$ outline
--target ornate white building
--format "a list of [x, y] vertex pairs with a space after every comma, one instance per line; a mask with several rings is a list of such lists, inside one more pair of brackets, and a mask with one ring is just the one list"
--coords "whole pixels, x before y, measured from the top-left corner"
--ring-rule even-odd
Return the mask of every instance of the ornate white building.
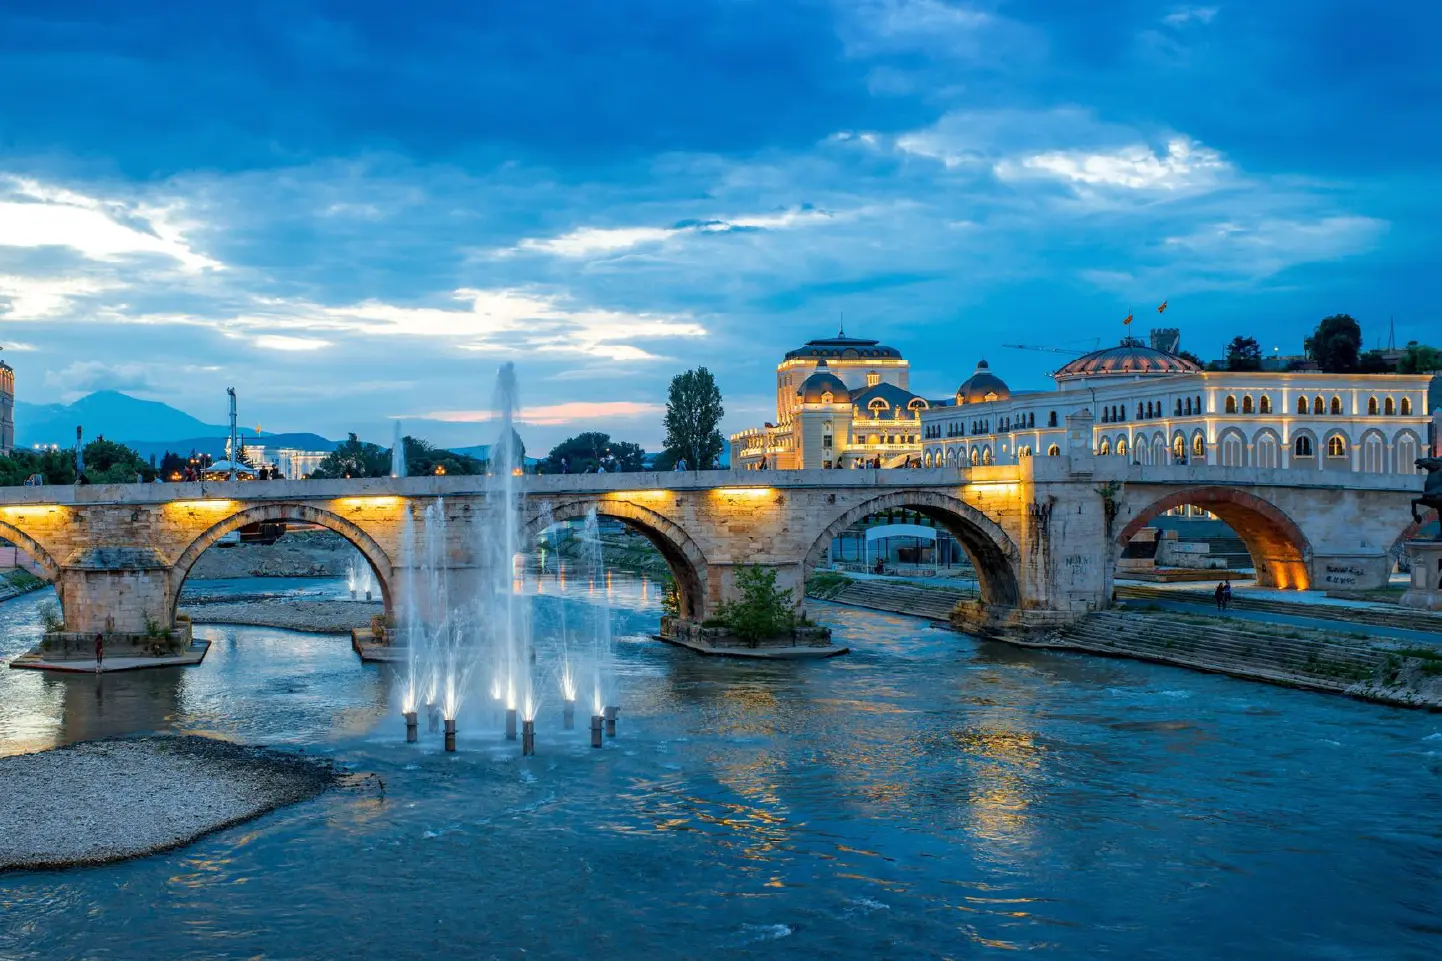
[[921, 414], [930, 403], [909, 390], [909, 364], [896, 349], [873, 340], [847, 337], [843, 331], [833, 338], [812, 340], [787, 354], [777, 368], [777, 421], [731, 435], [731, 464], [738, 469], [791, 469], [877, 466], [891, 467], [919, 461], [921, 448]]
[[1373, 374], [1355, 375], [1291, 372], [1206, 372], [1187, 359], [1127, 338], [1118, 346], [1098, 350], [1073, 360], [1054, 373], [1056, 391], [1014, 392], [982, 362], [949, 400], [931, 402], [922, 413], [922, 466], [1009, 464], [1028, 456], [1056, 456], [1065, 451], [1068, 424], [1090, 430], [1097, 455], [1125, 457], [1142, 464], [1196, 462], [1231, 466], [1300, 467], [1380, 473], [1415, 471], [1414, 460], [1429, 449], [1428, 375]]

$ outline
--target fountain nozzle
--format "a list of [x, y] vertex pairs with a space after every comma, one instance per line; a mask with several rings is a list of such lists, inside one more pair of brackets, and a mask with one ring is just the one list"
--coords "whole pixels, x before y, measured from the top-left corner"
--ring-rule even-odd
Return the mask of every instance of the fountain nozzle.
[[568, 699], [564, 701], [563, 712], [563, 729], [568, 730], [574, 729], [575, 707], [575, 699]]
[[416, 743], [418, 739], [418, 721], [417, 712], [413, 711], [402, 712], [405, 723], [405, 733], [406, 743]]
[[508, 708], [506, 712], [505, 721], [505, 736], [507, 740], [516, 740], [517, 736], [517, 709], [513, 708]]
[[444, 751], [453, 753], [456, 749], [456, 723], [454, 719], [446, 719], [444, 722]]
[[535, 754], [534, 744], [535, 736], [533, 720], [526, 720], [522, 722], [522, 756], [531, 756]]
[[590, 744], [592, 748], [602, 748], [602, 731], [603, 719], [601, 715], [592, 715], [590, 719]]
[[612, 706], [606, 706], [604, 710], [605, 733], [607, 737], [616, 737], [616, 722], [618, 711], [618, 707]]

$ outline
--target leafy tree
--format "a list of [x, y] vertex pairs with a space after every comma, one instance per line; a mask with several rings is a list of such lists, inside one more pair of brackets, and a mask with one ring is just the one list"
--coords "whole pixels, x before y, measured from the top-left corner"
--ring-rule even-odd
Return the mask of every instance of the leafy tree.
[[1340, 314], [1323, 318], [1311, 337], [1307, 338], [1304, 346], [1309, 356], [1327, 373], [1350, 373], [1358, 371], [1362, 340], [1360, 325], [1349, 315]]
[[74, 449], [35, 451], [17, 448], [10, 455], [0, 457], [0, 486], [21, 486], [32, 475], [41, 475], [47, 484], [73, 484], [76, 478], [74, 467]]
[[1251, 337], [1235, 336], [1227, 346], [1225, 355], [1226, 369], [1233, 372], [1258, 371], [1262, 369], [1260, 345], [1256, 339]]
[[371, 443], [359, 441], [356, 433], [349, 433], [346, 441], [340, 443], [335, 450], [327, 455], [310, 475], [314, 479], [333, 479], [347, 477], [378, 477], [390, 475], [390, 450]]
[[138, 475], [143, 482], [154, 481], [155, 471], [137, 452], [125, 445], [99, 437], [84, 447], [85, 476], [93, 484], [114, 483], [135, 483]]
[[599, 465], [605, 465], [607, 471], [638, 471], [642, 469], [645, 452], [640, 445], [629, 442], [612, 440], [608, 433], [591, 430], [567, 439], [552, 449], [542, 463], [547, 473], [561, 473], [563, 459], [570, 473], [594, 472]]
[[774, 568], [746, 565], [736, 569], [735, 584], [740, 596], [738, 600], [720, 605], [715, 620], [720, 621], [740, 639], [753, 647], [762, 640], [790, 632], [796, 624], [791, 591], [778, 589], [776, 585], [777, 572]]
[[1410, 341], [1406, 346], [1404, 355], [1399, 362], [1398, 371], [1405, 374], [1421, 374], [1442, 370], [1442, 351], [1430, 346], [1421, 344], [1416, 341]]
[[1357, 372], [1367, 374], [1391, 373], [1393, 369], [1392, 364], [1388, 362], [1378, 350], [1364, 352], [1359, 358]]
[[683, 459], [690, 470], [711, 469], [725, 448], [718, 427], [724, 412], [721, 395], [713, 376], [704, 366], [675, 376], [671, 381], [665, 418], [666, 435], [664, 445], [672, 460]]
[[162, 478], [168, 480], [177, 475], [183, 478], [188, 465], [187, 459], [175, 452], [167, 451], [163, 454], [158, 471]]
[[[439, 448], [422, 439], [406, 436], [402, 440], [405, 452], [407, 473], [413, 476], [433, 474], [460, 475], [465, 476], [482, 474], [485, 470], [485, 463], [470, 456]], [[390, 469], [387, 461], [387, 474]]]
[[1206, 368], [1207, 364], [1199, 356], [1192, 352], [1183, 349], [1177, 352], [1177, 356], [1186, 360], [1190, 361], [1195, 364], [1200, 368]]
[[518, 467], [524, 469], [525, 461], [525, 446], [517, 431], [512, 427], [508, 444], [502, 439], [497, 443], [490, 445], [488, 452], [488, 460], [480, 462], [484, 471], [491, 471], [491, 461], [500, 461], [510, 469]]

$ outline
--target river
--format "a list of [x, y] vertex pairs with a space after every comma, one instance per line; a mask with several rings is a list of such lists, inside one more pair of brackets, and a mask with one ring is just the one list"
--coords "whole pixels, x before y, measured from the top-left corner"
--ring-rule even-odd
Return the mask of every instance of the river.
[[[656, 586], [617, 575], [611, 585], [623, 696], [619, 738], [594, 752], [581, 731], [561, 732], [557, 699], [542, 707], [536, 758], [522, 760], [489, 710], [462, 716], [459, 754], [444, 755], [435, 736], [405, 746], [387, 668], [359, 665], [344, 639], [257, 628], [198, 627], [214, 644], [202, 667], [99, 677], [0, 671], [0, 753], [34, 750], [77, 739], [145, 731], [189, 732], [323, 752], [384, 780], [276, 812], [173, 852], [103, 868], [0, 876], [0, 959], [115, 958], [464, 958], [969, 957], [1023, 948], [1060, 958], [1436, 959], [1442, 950], [1442, 717], [1141, 663], [1023, 650], [978, 641], [909, 618], [822, 604], [809, 606], [854, 653], [813, 663], [752, 663], [706, 658], [652, 641]], [[0, 660], [33, 644], [41, 594], [0, 604]], [[595, 595], [574, 583], [565, 597], [537, 597], [538, 617], [575, 616]], [[222, 589], [247, 593], [294, 586], [244, 579]]]

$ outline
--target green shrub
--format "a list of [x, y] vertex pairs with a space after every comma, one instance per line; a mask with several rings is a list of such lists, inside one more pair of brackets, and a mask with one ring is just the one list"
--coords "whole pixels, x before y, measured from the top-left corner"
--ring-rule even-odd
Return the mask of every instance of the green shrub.
[[788, 633], [794, 628], [795, 616], [791, 590], [776, 588], [777, 571], [773, 568], [747, 565], [736, 570], [735, 583], [739, 596], [738, 600], [720, 605], [715, 618], [722, 621], [739, 639], [753, 645], [764, 639]]
[[63, 631], [65, 627], [63, 616], [57, 603], [50, 601], [40, 605], [38, 612], [46, 632], [50, 633]]
[[678, 617], [680, 613], [679, 589], [673, 577], [668, 572], [661, 581], [661, 608], [663, 616]]

